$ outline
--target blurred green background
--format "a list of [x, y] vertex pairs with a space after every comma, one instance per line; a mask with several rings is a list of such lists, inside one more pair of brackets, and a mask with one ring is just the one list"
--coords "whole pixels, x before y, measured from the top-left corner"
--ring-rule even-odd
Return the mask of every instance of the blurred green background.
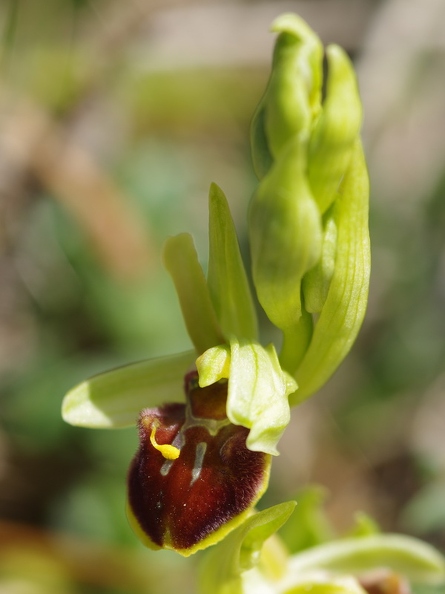
[[196, 558], [185, 561], [172, 554], [147, 552], [132, 535], [124, 514], [126, 470], [137, 445], [135, 430], [91, 431], [65, 426], [60, 417], [61, 398], [68, 389], [87, 376], [127, 362], [186, 349], [189, 345], [171, 282], [161, 264], [162, 243], [167, 236], [184, 230], [192, 232], [205, 267], [207, 248], [207, 191], [213, 180], [226, 191], [245, 253], [245, 211], [256, 182], [249, 161], [248, 124], [268, 78], [273, 38], [267, 31], [272, 19], [286, 10], [300, 13], [326, 42], [343, 44], [356, 62], [365, 110], [364, 138], [372, 182], [371, 225], [373, 268], [368, 314], [358, 342], [345, 363], [322, 391], [293, 412], [293, 420], [280, 445], [281, 456], [274, 461], [271, 486], [261, 507], [292, 498], [303, 485], [316, 482], [328, 488], [327, 511], [337, 529], [347, 530], [357, 509], [371, 513], [384, 528], [418, 535], [445, 550], [445, 47], [443, 37], [445, 5], [442, 0], [306, 0], [302, 1], [76, 0], [1, 0], [0, 9], [0, 594], [193, 592]]

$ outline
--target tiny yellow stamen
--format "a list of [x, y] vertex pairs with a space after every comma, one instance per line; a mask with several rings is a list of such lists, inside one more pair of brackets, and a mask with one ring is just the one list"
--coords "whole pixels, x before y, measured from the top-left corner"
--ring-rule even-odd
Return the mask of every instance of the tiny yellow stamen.
[[159, 422], [154, 420], [150, 436], [150, 441], [154, 448], [158, 450], [163, 456], [165, 458], [169, 460], [174, 460], [178, 458], [180, 454], [180, 450], [174, 446], [169, 444], [157, 444], [155, 437], [156, 431], [159, 426]]

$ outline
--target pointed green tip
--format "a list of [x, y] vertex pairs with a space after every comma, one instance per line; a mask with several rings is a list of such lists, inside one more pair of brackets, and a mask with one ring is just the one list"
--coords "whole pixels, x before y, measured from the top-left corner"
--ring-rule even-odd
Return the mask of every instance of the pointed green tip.
[[[95, 405], [90, 396], [89, 383], [85, 381], [75, 387], [67, 393], [63, 400], [61, 413], [64, 421], [71, 425], [83, 427], [93, 427], [110, 428], [114, 426], [113, 422], [105, 412]], [[131, 420], [128, 421], [128, 425], [135, 424], [137, 416], [133, 415]]]
[[270, 28], [271, 32], [280, 33], [287, 33], [292, 34], [297, 38], [301, 40], [309, 40], [318, 41], [318, 37], [304, 20], [296, 14], [292, 13], [284, 13], [275, 19], [272, 23]]
[[237, 234], [226, 196], [216, 183], [211, 183], [209, 197], [209, 257], [207, 283], [211, 299], [223, 334], [228, 337], [233, 335], [239, 338], [256, 339], [258, 333], [256, 312], [240, 250]]

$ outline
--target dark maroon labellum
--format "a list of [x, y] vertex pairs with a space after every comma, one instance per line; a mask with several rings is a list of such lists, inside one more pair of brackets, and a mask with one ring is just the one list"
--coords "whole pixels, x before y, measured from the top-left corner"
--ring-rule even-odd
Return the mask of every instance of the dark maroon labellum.
[[270, 455], [248, 450], [245, 444], [249, 429], [231, 424], [226, 416], [227, 382], [220, 382], [201, 389], [197, 382], [197, 373], [193, 372], [185, 377], [186, 404], [167, 404], [159, 408], [142, 410], [139, 420], [140, 445], [130, 469], [128, 479], [128, 495], [130, 511], [140, 528], [148, 538], [149, 546], [173, 548], [186, 554], [204, 547], [202, 541], [208, 537], [211, 544], [219, 539], [217, 531], [256, 503], [267, 485], [270, 462]]

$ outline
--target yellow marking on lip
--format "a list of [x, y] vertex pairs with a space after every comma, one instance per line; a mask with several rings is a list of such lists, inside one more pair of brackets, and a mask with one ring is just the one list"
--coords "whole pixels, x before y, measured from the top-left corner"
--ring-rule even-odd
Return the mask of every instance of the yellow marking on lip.
[[169, 444], [157, 444], [155, 437], [156, 431], [159, 426], [159, 420], [154, 420], [150, 436], [150, 441], [154, 448], [158, 450], [162, 454], [165, 459], [170, 460], [174, 460], [178, 458], [180, 454], [180, 450], [174, 446]]

